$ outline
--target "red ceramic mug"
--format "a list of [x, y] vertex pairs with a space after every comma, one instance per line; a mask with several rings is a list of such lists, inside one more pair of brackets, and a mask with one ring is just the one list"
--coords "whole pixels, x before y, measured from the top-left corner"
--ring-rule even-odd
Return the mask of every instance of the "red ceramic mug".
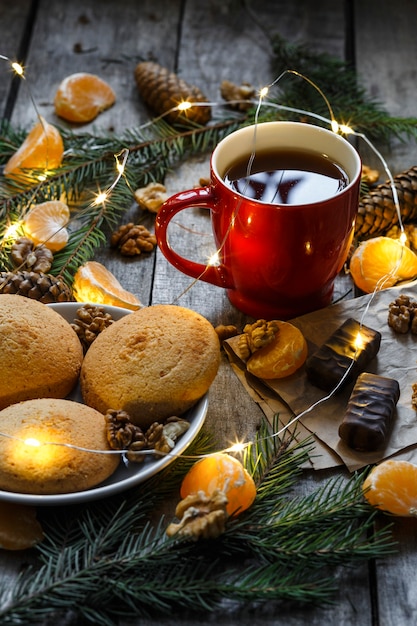
[[[230, 300], [238, 309], [257, 319], [289, 319], [331, 304], [335, 278], [345, 263], [351, 245], [358, 206], [362, 162], [357, 152], [346, 139], [331, 131], [314, 125], [296, 122], [268, 122], [242, 128], [223, 139], [216, 147], [211, 157], [211, 183], [208, 187], [184, 191], [169, 198], [160, 208], [156, 221], [156, 235], [159, 247], [170, 263], [185, 274], [226, 289]], [[183, 257], [170, 246], [167, 232], [170, 221], [178, 212], [191, 207], [210, 209], [213, 233], [218, 253], [218, 264], [206, 266]], [[260, 192], [255, 173], [269, 171], [267, 183], [263, 177]], [[275, 180], [273, 192], [269, 195], [265, 192], [271, 185], [271, 180]]]

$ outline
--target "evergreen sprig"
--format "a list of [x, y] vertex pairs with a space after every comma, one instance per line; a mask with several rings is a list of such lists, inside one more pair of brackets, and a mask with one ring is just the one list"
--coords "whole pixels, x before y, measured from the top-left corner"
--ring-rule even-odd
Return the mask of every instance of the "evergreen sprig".
[[[55, 515], [44, 516], [46, 539], [39, 547], [39, 567], [22, 573], [11, 590], [5, 582], [0, 592], [0, 620], [2, 624], [41, 624], [49, 617], [74, 615], [74, 624], [81, 619], [98, 625], [113, 626], [118, 620], [182, 611], [195, 617], [201, 612], [221, 610], [224, 603], [237, 609], [255, 602], [260, 612], [262, 605], [289, 600], [301, 602], [329, 602], [335, 590], [331, 567], [386, 555], [394, 550], [388, 530], [373, 532], [374, 514], [362, 498], [362, 475], [334, 480], [306, 497], [297, 497], [294, 493], [301, 467], [308, 455], [309, 443], [282, 442], [271, 434], [277, 430], [277, 422], [270, 428], [265, 420], [245, 459], [246, 468], [253, 473], [258, 489], [257, 499], [249, 511], [229, 521], [225, 533], [216, 540], [192, 542], [165, 535], [167, 523], [163, 514], [151, 524], [155, 506], [166, 493], [168, 483], [171, 494], [190, 465], [190, 458], [180, 458], [168, 469], [128, 494], [91, 505], [85, 505], [74, 511], [57, 510]], [[211, 444], [200, 436], [189, 455], [206, 453]]]
[[[272, 39], [273, 51], [272, 67], [275, 77], [287, 72], [289, 73], [278, 82], [279, 96], [276, 100], [278, 104], [301, 109], [329, 118], [329, 110], [323, 95], [324, 94], [331, 106], [337, 121], [347, 124], [357, 132], [366, 134], [370, 138], [387, 142], [394, 137], [403, 140], [407, 138], [417, 138], [417, 117], [396, 117], [389, 114], [381, 103], [372, 98], [360, 81], [354, 68], [347, 63], [328, 53], [318, 52], [303, 44], [289, 42], [279, 35], [274, 35]], [[320, 89], [322, 94], [313, 87], [312, 83]], [[305, 80], [291, 71], [295, 72], [308, 79]]]
[[[29, 187], [22, 181], [0, 180], [0, 271], [12, 269], [9, 252], [11, 244], [5, 235], [10, 224], [22, 221], [31, 205], [50, 200], [58, 200], [66, 196], [71, 209], [71, 220], [68, 228], [70, 235], [65, 249], [55, 255], [51, 274], [63, 277], [70, 286], [74, 275], [80, 265], [90, 259], [99, 246], [104, 244], [110, 230], [118, 224], [134, 202], [133, 191], [153, 181], [163, 182], [168, 171], [190, 156], [212, 150], [218, 141], [228, 132], [238, 126], [236, 120], [232, 118], [204, 127], [174, 128], [162, 121], [154, 122], [137, 129], [128, 130], [120, 136], [99, 136], [88, 133], [78, 133], [65, 129], [60, 129], [65, 145], [64, 161], [60, 168], [50, 173], [47, 179]], [[14, 129], [6, 121], [0, 126], [0, 164], [5, 162], [18, 148], [24, 135]], [[112, 190], [104, 204], [95, 204], [95, 195], [112, 187], [117, 175], [115, 157], [125, 150], [129, 152], [123, 176]], [[27, 173], [32, 177], [37, 173], [32, 170]]]

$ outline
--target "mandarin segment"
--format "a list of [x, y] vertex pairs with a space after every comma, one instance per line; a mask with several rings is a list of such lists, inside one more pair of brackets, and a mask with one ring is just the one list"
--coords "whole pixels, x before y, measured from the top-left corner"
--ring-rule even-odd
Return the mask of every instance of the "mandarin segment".
[[35, 245], [43, 245], [54, 253], [64, 248], [67, 243], [69, 236], [66, 226], [70, 218], [70, 212], [68, 206], [64, 203], [60, 201], [46, 201], [46, 202], [36, 205], [27, 213], [23, 224], [23, 228], [26, 236], [32, 240]]
[[398, 240], [381, 236], [361, 242], [352, 255], [350, 262], [350, 273], [357, 287], [366, 293], [371, 293], [375, 290], [385, 289], [407, 280], [411, 280], [417, 276], [417, 255], [409, 248], [404, 245]]
[[74, 297], [78, 302], [113, 305], [133, 310], [139, 309], [142, 305], [135, 295], [123, 288], [123, 287], [116, 278], [105, 266], [98, 262], [94, 261], [89, 261], [78, 268], [74, 278], [73, 287]]
[[382, 462], [371, 470], [364, 482], [362, 487], [364, 496], [370, 504], [374, 507], [397, 516], [408, 517], [413, 517], [417, 516], [417, 466], [407, 461], [390, 459]]
[[41, 526], [37, 519], [35, 508], [11, 502], [0, 502], [0, 548], [8, 550], [24, 550], [32, 547], [43, 540], [43, 531]]
[[116, 99], [115, 93], [109, 84], [96, 75], [84, 72], [79, 72], [66, 77], [60, 84], [56, 92], [54, 100], [55, 112], [58, 116], [70, 122], [83, 123], [89, 122], [96, 118], [100, 113], [113, 105]]
[[19, 148], [12, 156], [6, 164], [4, 168], [4, 175], [9, 178], [25, 182], [32, 183], [36, 179], [24, 170], [45, 170], [58, 168], [62, 162], [64, 151], [64, 144], [60, 133], [56, 127], [50, 124], [40, 117], [39, 120], [29, 133], [24, 141]]
[[202, 491], [210, 497], [216, 490], [225, 493], [228, 503], [226, 508], [229, 515], [240, 513], [250, 507], [256, 496], [256, 487], [252, 478], [239, 460], [225, 453], [216, 453], [203, 458], [195, 463], [184, 478], [180, 493], [182, 499]]
[[274, 339], [267, 345], [255, 351], [246, 363], [247, 370], [252, 374], [260, 378], [267, 379], [275, 379], [287, 377], [299, 369], [304, 363], [307, 357], [308, 350], [307, 343], [301, 331], [289, 322], [277, 321], [278, 331]]

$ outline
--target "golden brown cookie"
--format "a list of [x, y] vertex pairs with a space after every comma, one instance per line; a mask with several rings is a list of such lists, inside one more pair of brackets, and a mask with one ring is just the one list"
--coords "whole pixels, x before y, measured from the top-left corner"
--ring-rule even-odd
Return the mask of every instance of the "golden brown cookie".
[[220, 360], [220, 346], [218, 337], [213, 327], [203, 316], [189, 309], [172, 305], [156, 305], [140, 309], [112, 324], [99, 335], [86, 354], [80, 376], [82, 394], [85, 403], [104, 413], [109, 409], [126, 411], [133, 422], [144, 427], [173, 415], [180, 415], [198, 401], [208, 390], [216, 375]]
[[76, 334], [67, 321], [53, 309], [36, 300], [17, 295], [0, 294], [0, 347], [1, 351], [0, 370], [0, 409], [17, 402], [40, 397], [64, 398], [72, 390], [79, 376], [83, 355], [81, 344]]
[[[119, 455], [81, 451], [66, 446], [49, 444], [71, 444], [91, 450], [109, 450], [106, 435], [105, 419], [102, 414], [87, 406], [70, 400], [42, 398], [14, 404], [0, 411], [0, 431], [14, 438], [0, 436], [0, 489], [19, 493], [38, 494], [50, 494], [71, 493], [88, 489], [100, 483], [114, 472], [120, 461]], [[32, 439], [32, 444], [36, 441], [43, 445], [30, 445]]]

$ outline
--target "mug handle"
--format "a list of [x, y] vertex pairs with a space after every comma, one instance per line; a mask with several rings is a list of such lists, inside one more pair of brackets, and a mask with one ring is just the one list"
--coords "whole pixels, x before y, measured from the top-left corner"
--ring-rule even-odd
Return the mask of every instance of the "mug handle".
[[216, 286], [232, 290], [233, 286], [227, 275], [227, 270], [222, 264], [216, 265], [206, 265], [186, 259], [172, 249], [169, 243], [167, 233], [168, 226], [173, 217], [178, 213], [183, 210], [194, 207], [210, 209], [215, 210], [217, 199], [210, 187], [203, 187], [178, 193], [169, 198], [161, 207], [158, 212], [155, 223], [155, 233], [159, 248], [170, 263], [179, 270], [185, 274], [192, 277], [212, 284]]

